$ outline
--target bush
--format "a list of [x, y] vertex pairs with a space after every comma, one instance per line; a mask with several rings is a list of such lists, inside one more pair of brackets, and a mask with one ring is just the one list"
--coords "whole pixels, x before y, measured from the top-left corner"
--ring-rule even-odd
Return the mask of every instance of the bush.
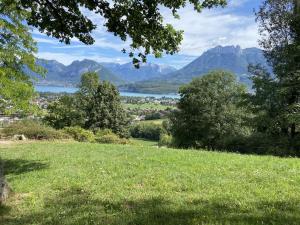
[[129, 141], [127, 139], [121, 138], [117, 135], [112, 132], [112, 131], [108, 129], [103, 129], [105, 130], [100, 130], [96, 133], [95, 137], [95, 141], [98, 143], [109, 144], [128, 144]]
[[276, 137], [261, 133], [255, 133], [250, 136], [246, 137], [238, 137], [228, 138], [224, 144], [223, 148], [229, 151], [233, 151], [246, 154], [272, 155], [279, 156], [300, 156], [299, 152], [300, 148], [300, 145], [286, 137], [280, 136]]
[[148, 114], [145, 116], [145, 120], [157, 120], [162, 118], [161, 114], [159, 112], [156, 112]]
[[95, 136], [94, 136], [93, 132], [89, 131], [77, 126], [73, 127], [67, 127], [63, 129], [64, 132], [69, 135], [75, 140], [81, 142], [93, 142], [95, 140]]
[[172, 136], [165, 134], [161, 134], [160, 139], [158, 145], [160, 146], [164, 146], [171, 147], [173, 144], [173, 140]]
[[135, 138], [141, 138], [155, 141], [159, 141], [161, 135], [165, 132], [162, 126], [162, 125], [155, 124], [151, 123], [141, 123], [131, 126], [130, 131], [131, 136]]
[[23, 135], [27, 138], [29, 139], [44, 140], [65, 139], [67, 139], [71, 137], [63, 132], [62, 132], [48, 126], [42, 124], [38, 121], [28, 120], [24, 120], [16, 122], [15, 122], [11, 124], [2, 130], [2, 134], [3, 134], [8, 137], [12, 137], [15, 135]]

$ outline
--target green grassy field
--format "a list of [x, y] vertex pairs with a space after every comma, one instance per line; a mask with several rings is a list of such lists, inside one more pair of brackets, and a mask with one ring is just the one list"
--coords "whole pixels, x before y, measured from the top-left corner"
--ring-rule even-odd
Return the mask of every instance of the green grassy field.
[[79, 143], [38, 143], [20, 144], [11, 146], [5, 145], [0, 148], [0, 155], [4, 160], [8, 180], [14, 191], [14, 195], [10, 198], [5, 207], [0, 208], [0, 225], [30, 224], [43, 225], [74, 225], [108, 224], [121, 225], [125, 224], [136, 225], [164, 225], [265, 224], [300, 224], [300, 160], [271, 157], [264, 157], [200, 151], [189, 151], [169, 149], [160, 149], [147, 142], [134, 141], [134, 145], [123, 146], [117, 145], [106, 145]]

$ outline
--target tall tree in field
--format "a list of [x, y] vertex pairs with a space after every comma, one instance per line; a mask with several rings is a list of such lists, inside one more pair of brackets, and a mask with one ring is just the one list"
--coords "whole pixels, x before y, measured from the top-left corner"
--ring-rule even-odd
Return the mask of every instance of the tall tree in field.
[[202, 77], [195, 79], [189, 84], [182, 87], [179, 92], [181, 96], [178, 106], [178, 110], [170, 118], [172, 134], [175, 140], [175, 144], [181, 147], [198, 147], [211, 149], [222, 148], [222, 142], [227, 138], [237, 136], [241, 136], [247, 132], [244, 125], [244, 120], [247, 116], [245, 108], [240, 105], [243, 96], [246, 92], [245, 86], [239, 84], [234, 75], [228, 72], [218, 71], [214, 71]]
[[300, 0], [265, 0], [257, 14], [257, 19], [260, 25], [261, 38], [260, 45], [264, 48], [266, 57], [274, 70], [277, 93], [279, 96], [278, 100], [282, 106], [281, 111], [277, 111], [282, 134], [288, 135], [292, 138], [295, 137], [300, 125]]
[[89, 72], [82, 75], [80, 86], [79, 84], [80, 89], [76, 95], [79, 102], [78, 110], [84, 110], [84, 119], [85, 117], [84, 127], [95, 131], [98, 129], [111, 129], [115, 133], [121, 136], [125, 136], [125, 128], [128, 122], [126, 114], [122, 106], [120, 95], [116, 87], [112, 84], [108, 82], [104, 81], [99, 81], [99, 77], [97, 73], [93, 72]]
[[0, 2], [0, 112], [4, 113], [23, 112], [32, 111], [33, 107], [31, 103], [34, 92], [32, 84], [24, 71], [24, 66], [33, 71], [40, 73], [42, 72], [41, 68], [36, 67], [34, 54], [36, 51], [35, 43], [31, 37], [27, 26], [22, 22], [27, 16], [27, 12], [20, 9], [16, 3], [8, 0], [4, 0]]

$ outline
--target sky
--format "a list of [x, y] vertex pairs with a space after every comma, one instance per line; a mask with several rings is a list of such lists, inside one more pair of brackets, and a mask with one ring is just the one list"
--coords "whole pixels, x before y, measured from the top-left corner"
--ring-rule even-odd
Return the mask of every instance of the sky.
[[[239, 45], [243, 48], [258, 47], [258, 42], [259, 36], [258, 31], [258, 27], [255, 21], [254, 10], [259, 8], [261, 0], [230, 0], [226, 8], [205, 9], [200, 13], [195, 12], [192, 6], [188, 5], [179, 11], [180, 19], [174, 19], [169, 10], [162, 9], [162, 13], [165, 19], [165, 23], [169, 23], [173, 25], [175, 29], [184, 31], [184, 39], [180, 46], [180, 51], [173, 56], [167, 55], [157, 59], [151, 56], [148, 57], [148, 62], [164, 65], [172, 66], [178, 69], [188, 64], [207, 50], [216, 46]], [[92, 35], [95, 40], [95, 44], [88, 46], [83, 44], [75, 39], [68, 45], [61, 43], [56, 39], [47, 36], [34, 29], [32, 30], [32, 34], [38, 45], [39, 50], [37, 54], [39, 58], [56, 60], [66, 65], [70, 64], [76, 60], [90, 59], [99, 62], [111, 62], [123, 64], [131, 61], [127, 54], [121, 52], [122, 48], [129, 49], [129, 42], [124, 42], [107, 31], [103, 24], [103, 18], [88, 11], [83, 12], [97, 25], [97, 29], [93, 31]]]

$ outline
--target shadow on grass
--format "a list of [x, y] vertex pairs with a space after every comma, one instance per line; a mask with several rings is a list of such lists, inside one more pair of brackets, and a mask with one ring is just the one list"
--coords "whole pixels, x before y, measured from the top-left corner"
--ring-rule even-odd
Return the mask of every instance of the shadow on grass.
[[38, 170], [44, 169], [48, 167], [48, 164], [37, 161], [26, 160], [18, 159], [0, 159], [4, 165], [4, 173], [5, 175], [12, 174], [17, 175], [33, 171]]
[[178, 205], [160, 198], [155, 198], [132, 201], [114, 201], [113, 199], [105, 201], [93, 198], [91, 194], [83, 190], [75, 188], [60, 192], [57, 196], [45, 200], [44, 208], [38, 213], [30, 213], [19, 218], [13, 217], [6, 217], [3, 222], [7, 225], [24, 224], [55, 225], [86, 225], [98, 224], [104, 225], [108, 224], [117, 225], [178, 225], [207, 224], [211, 225], [218, 224], [276, 224], [300, 224], [300, 215], [299, 202], [255, 202], [245, 209], [228, 201], [223, 200], [215, 201], [210, 201], [196, 200]]

